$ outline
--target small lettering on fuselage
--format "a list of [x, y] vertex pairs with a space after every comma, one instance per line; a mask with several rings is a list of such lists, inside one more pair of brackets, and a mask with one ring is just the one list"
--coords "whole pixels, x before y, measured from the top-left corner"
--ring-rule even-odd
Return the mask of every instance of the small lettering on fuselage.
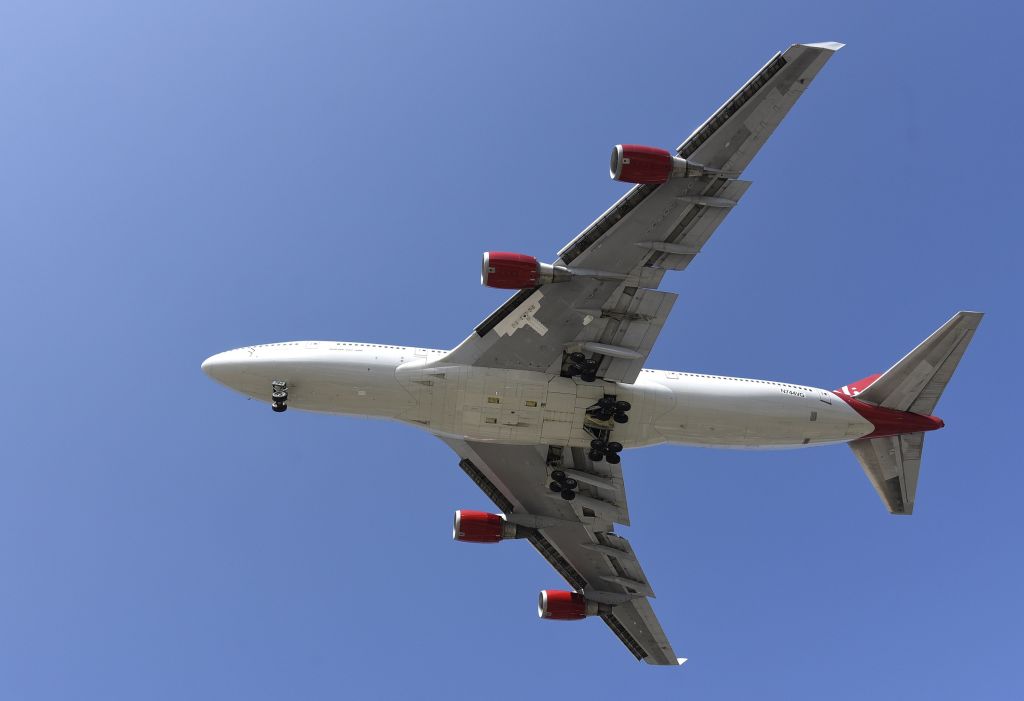
[[783, 388], [779, 390], [784, 394], [786, 394], [801, 398], [803, 398], [806, 396], [804, 392]]

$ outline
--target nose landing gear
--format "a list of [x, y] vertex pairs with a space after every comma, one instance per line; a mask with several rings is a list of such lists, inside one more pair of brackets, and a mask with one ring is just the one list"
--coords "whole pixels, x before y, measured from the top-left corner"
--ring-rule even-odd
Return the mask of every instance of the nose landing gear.
[[288, 397], [287, 388], [287, 383], [284, 381], [276, 380], [271, 383], [272, 389], [271, 397], [272, 401], [272, 410], [279, 413], [287, 410], [287, 401]]

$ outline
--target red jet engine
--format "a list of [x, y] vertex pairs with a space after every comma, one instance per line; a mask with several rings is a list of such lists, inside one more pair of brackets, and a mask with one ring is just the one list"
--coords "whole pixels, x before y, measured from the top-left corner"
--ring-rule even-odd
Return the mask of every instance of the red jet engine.
[[583, 595], [575, 592], [559, 590], [542, 590], [539, 595], [538, 606], [538, 614], [540, 618], [554, 620], [579, 620], [591, 615], [599, 614], [598, 604], [589, 600]]
[[516, 538], [518, 534], [516, 525], [509, 523], [499, 515], [485, 512], [469, 510], [457, 510], [454, 517], [453, 538], [458, 541], [480, 543], [495, 543], [507, 538]]
[[613, 147], [610, 164], [610, 177], [615, 180], [639, 184], [659, 184], [667, 182], [673, 176], [685, 177], [690, 176], [697, 177], [710, 174], [731, 177], [735, 174], [708, 168], [673, 155], [669, 151], [659, 148], [640, 145], [620, 145]]
[[625, 182], [641, 184], [658, 184], [666, 182], [671, 177], [673, 170], [673, 157], [668, 151], [658, 148], [639, 145], [620, 145], [614, 147], [611, 155], [610, 174], [613, 179]]
[[573, 277], [566, 269], [539, 262], [535, 257], [518, 253], [490, 251], [483, 254], [481, 277], [481, 283], [486, 286], [503, 289], [521, 289], [532, 288], [550, 282], [561, 282]]

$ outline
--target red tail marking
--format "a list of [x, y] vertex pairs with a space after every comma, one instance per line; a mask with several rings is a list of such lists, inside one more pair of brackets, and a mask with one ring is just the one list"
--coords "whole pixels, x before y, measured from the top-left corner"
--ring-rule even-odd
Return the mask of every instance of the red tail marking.
[[855, 396], [863, 391], [881, 376], [881, 374], [873, 374], [844, 386], [834, 391], [835, 393], [846, 397]]

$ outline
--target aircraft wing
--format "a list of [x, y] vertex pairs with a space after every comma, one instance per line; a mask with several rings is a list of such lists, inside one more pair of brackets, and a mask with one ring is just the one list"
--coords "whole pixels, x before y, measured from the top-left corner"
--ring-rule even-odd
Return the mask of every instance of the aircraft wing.
[[[593, 601], [610, 605], [601, 618], [635, 657], [650, 664], [677, 665], [685, 661], [677, 658], [648, 601], [654, 592], [629, 542], [613, 532], [613, 522], [628, 524], [628, 513], [620, 465], [590, 462], [584, 450], [548, 446], [512, 445], [442, 438], [461, 457], [460, 466], [504, 513], [507, 521], [525, 527], [529, 541], [574, 589]], [[566, 501], [548, 488], [552, 468], [562, 469], [579, 482], [578, 496], [572, 501]]]
[[560, 373], [566, 365], [565, 353], [579, 351], [598, 361], [597, 377], [629, 383], [636, 379], [677, 298], [675, 294], [657, 290], [665, 271], [686, 269], [751, 183], [736, 179], [834, 52], [843, 46], [837, 43], [796, 44], [776, 55], [680, 145], [676, 155], [720, 172], [701, 176], [674, 177], [659, 185], [635, 185], [615, 204], [559, 251], [555, 265], [608, 273], [618, 278], [581, 277], [519, 291], [486, 319], [445, 359], [450, 363]]

